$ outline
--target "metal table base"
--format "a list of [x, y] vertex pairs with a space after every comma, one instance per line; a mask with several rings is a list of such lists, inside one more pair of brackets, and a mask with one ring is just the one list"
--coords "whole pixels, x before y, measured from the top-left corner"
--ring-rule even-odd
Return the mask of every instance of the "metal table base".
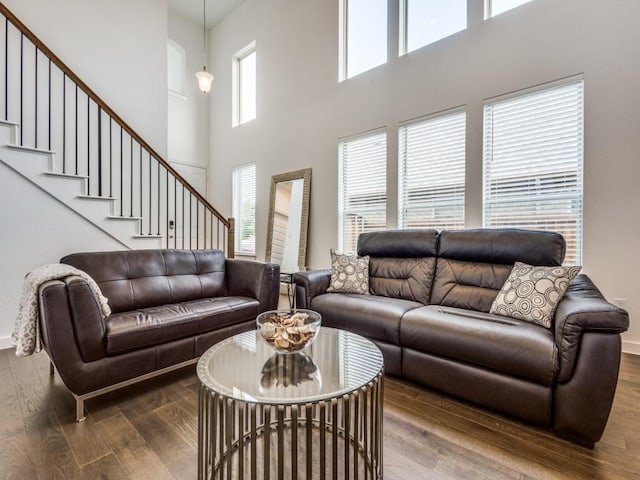
[[198, 454], [198, 478], [226, 480], [261, 479], [323, 479], [367, 480], [382, 479], [383, 375], [383, 371], [360, 389], [338, 397], [313, 403], [293, 404], [266, 404], [234, 399], [211, 390], [202, 384], [199, 393]]

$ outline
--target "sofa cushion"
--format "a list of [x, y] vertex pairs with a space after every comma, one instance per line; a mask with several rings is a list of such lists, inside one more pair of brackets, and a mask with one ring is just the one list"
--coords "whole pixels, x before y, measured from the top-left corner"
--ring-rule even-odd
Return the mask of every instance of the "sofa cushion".
[[516, 376], [546, 386], [552, 385], [558, 373], [558, 359], [557, 350], [552, 332], [540, 326], [519, 320], [461, 309], [431, 305], [409, 311], [403, 316], [400, 333], [400, 340], [402, 347], [447, 358]]
[[370, 256], [369, 269], [369, 289], [371, 294], [414, 301], [424, 304], [429, 304], [431, 289], [435, 267], [435, 257], [437, 249], [438, 233], [434, 230], [389, 230], [365, 233], [360, 235], [358, 241], [358, 254]]
[[365, 296], [356, 294], [326, 293], [313, 298], [310, 307], [321, 314], [323, 318], [322, 324], [326, 326], [344, 329], [374, 339], [380, 340], [395, 345], [399, 345], [399, 337], [400, 319], [405, 312], [423, 306], [418, 302], [373, 295]]
[[112, 315], [105, 320], [106, 326], [106, 348], [108, 356], [145, 347], [157, 345], [170, 341], [195, 335], [248, 321], [255, 318], [260, 312], [260, 305], [257, 300], [246, 297], [217, 297], [146, 308]]
[[72, 254], [61, 259], [61, 263], [69, 264], [86, 272], [95, 280], [103, 293], [109, 300], [109, 305], [113, 313], [126, 312], [137, 309], [216, 296], [226, 295], [225, 260], [224, 253], [219, 250], [136, 250], [128, 251], [97, 252]]
[[327, 290], [329, 292], [353, 293], [360, 294], [369, 295], [369, 256], [364, 256], [348, 255], [337, 253], [332, 249], [330, 250], [331, 260], [331, 277], [330, 284]]
[[490, 313], [496, 314], [528, 321], [550, 329], [554, 314], [558, 304], [564, 295], [570, 283], [580, 271], [580, 266], [565, 267], [561, 266], [549, 267], [532, 266], [516, 261], [514, 268], [491, 306]]
[[514, 263], [518, 261], [536, 265], [552, 266], [561, 264], [565, 251], [565, 240], [560, 234], [549, 232], [506, 229], [479, 229], [459, 231], [441, 231], [433, 286], [430, 303], [488, 313], [494, 300], [511, 272]]

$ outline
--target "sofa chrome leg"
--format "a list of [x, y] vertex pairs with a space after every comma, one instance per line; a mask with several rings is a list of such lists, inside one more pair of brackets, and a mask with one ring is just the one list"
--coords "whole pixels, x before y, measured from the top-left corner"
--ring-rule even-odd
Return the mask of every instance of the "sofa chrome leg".
[[49, 368], [49, 374], [50, 376], [54, 376], [55, 370], [54, 364], [50, 361]]
[[86, 418], [84, 414], [84, 399], [76, 396], [76, 421], [79, 422], [83, 422]]

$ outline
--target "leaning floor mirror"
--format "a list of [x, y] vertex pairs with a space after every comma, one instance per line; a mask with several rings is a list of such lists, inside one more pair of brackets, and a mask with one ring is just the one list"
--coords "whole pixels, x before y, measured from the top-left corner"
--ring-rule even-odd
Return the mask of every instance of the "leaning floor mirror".
[[270, 200], [266, 253], [266, 261], [281, 264], [281, 271], [297, 271], [304, 268], [306, 264], [306, 255], [310, 197], [311, 181], [311, 168], [275, 175], [271, 177]]

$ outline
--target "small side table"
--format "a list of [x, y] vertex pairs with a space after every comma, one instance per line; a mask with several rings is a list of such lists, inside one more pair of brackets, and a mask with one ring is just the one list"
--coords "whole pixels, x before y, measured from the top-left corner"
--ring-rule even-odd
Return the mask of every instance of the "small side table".
[[293, 275], [297, 272], [304, 271], [306, 267], [282, 267], [280, 273], [280, 283], [286, 284], [287, 288], [287, 295], [290, 309], [295, 309], [295, 286], [293, 280]]

